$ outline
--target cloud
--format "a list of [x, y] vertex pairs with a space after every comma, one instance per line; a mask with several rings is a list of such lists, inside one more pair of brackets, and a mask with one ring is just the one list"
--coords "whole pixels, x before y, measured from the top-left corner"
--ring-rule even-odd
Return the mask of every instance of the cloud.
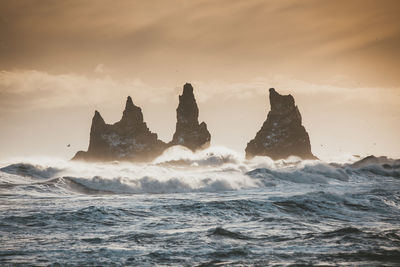
[[210, 68], [220, 77], [227, 71], [227, 77], [247, 74], [248, 79], [264, 70], [293, 74], [301, 78], [308, 74], [315, 81], [334, 74], [351, 73], [353, 77], [371, 84], [383, 84], [400, 85], [398, 72], [399, 66], [400, 24], [398, 18], [400, 7], [399, 1], [356, 0], [352, 1], [319, 1], [315, 0], [295, 1], [290, 0], [276, 1], [240, 1], [230, 0], [212, 1], [208, 0], [186, 1], [177, 0], [165, 1], [120, 1], [100, 0], [95, 2], [86, 0], [78, 1], [0, 1], [0, 32], [3, 38], [0, 44], [1, 69], [22, 68], [26, 69], [37, 68], [67, 72], [92, 73], [94, 65], [100, 62], [95, 71], [103, 74], [110, 68], [129, 77], [133, 73], [141, 72], [140, 76], [154, 77], [154, 73], [170, 77], [175, 75], [175, 70], [186, 71], [187, 76], [193, 72], [196, 76], [206, 76]]
[[130, 94], [134, 100], [142, 103], [147, 102], [154, 103], [166, 101], [168, 95], [170, 95], [172, 88], [162, 87], [151, 87], [139, 79], [133, 79], [121, 81], [117, 81], [109, 76], [97, 78], [90, 78], [86, 76], [73, 73], [63, 74], [51, 74], [47, 72], [32, 70], [27, 70], [23, 71], [0, 71], [0, 110], [4, 111], [18, 111], [26, 109], [49, 109], [54, 108], [84, 106], [105, 103], [105, 102], [120, 101]]
[[94, 70], [95, 73], [100, 74], [109, 74], [113, 72], [113, 70], [101, 63], [100, 63], [98, 64], [97, 64]]
[[[158, 87], [150, 85], [139, 78], [119, 80], [110, 76], [90, 77], [74, 73], [60, 74], [51, 74], [47, 72], [32, 70], [22, 71], [0, 71], [0, 111], [5, 112], [35, 109], [45, 109], [94, 105], [99, 105], [112, 102], [118, 102], [130, 95], [139, 106], [149, 104], [164, 103], [175, 100], [182, 85]], [[236, 82], [213, 81], [209, 82], [197, 81], [192, 82], [195, 88], [197, 101], [201, 103], [206, 103], [211, 99], [219, 99], [223, 101], [253, 99], [267, 96], [269, 88], [273, 87], [284, 93], [289, 93], [301, 96], [315, 96], [319, 98], [325, 95], [330, 97], [330, 102], [341, 101], [351, 101], [374, 104], [382, 104], [386, 106], [399, 108], [400, 102], [400, 88], [366, 87], [346, 87], [339, 84], [345, 77], [336, 77], [328, 84], [317, 84], [304, 81], [283, 75], [271, 75], [257, 78], [243, 82]], [[96, 68], [103, 70], [104, 66], [100, 64]]]
[[[347, 77], [334, 77], [325, 84], [313, 83], [301, 80], [285, 75], [270, 75], [263, 77], [257, 77], [249, 81], [233, 83], [216, 81], [212, 82], [195, 82], [198, 89], [198, 97], [201, 102], [204, 102], [211, 98], [218, 96], [222, 101], [228, 101], [233, 98], [240, 99], [249, 99], [268, 96], [268, 88], [275, 88], [283, 94], [288, 94], [319, 98], [328, 97], [330, 102], [343, 101], [354, 101], [360, 103], [381, 104], [387, 106], [391, 106], [400, 108], [400, 88], [394, 87], [372, 87], [358, 86]], [[354, 84], [351, 86], [346, 86], [341, 83], [345, 80], [344, 84]]]

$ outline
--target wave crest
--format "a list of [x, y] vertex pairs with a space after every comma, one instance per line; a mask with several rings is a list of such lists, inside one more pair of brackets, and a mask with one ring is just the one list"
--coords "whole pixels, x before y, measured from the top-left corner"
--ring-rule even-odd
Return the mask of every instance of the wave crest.
[[54, 177], [54, 176], [60, 172], [61, 172], [61, 169], [56, 168], [52, 167], [48, 167], [34, 164], [26, 163], [15, 163], [17, 164], [12, 164], [7, 166], [0, 169], [0, 171], [11, 174], [34, 178], [42, 178], [46, 179]]
[[241, 155], [234, 151], [223, 147], [211, 147], [201, 151], [194, 152], [182, 146], [174, 146], [169, 148], [160, 156], [153, 161], [154, 164], [168, 164], [175, 165], [198, 166], [215, 166], [222, 165], [227, 163], [231, 163], [238, 164], [241, 160]]
[[194, 192], [212, 192], [238, 190], [239, 188], [253, 187], [257, 186], [250, 181], [246, 181], [247, 178], [244, 176], [240, 179], [239, 177], [231, 180], [226, 179], [204, 178], [188, 180], [188, 179], [173, 177], [165, 179], [159, 179], [147, 176], [137, 179], [131, 179], [124, 177], [111, 178], [111, 179], [96, 176], [92, 178], [66, 177], [63, 178], [71, 181], [92, 192], [107, 193], [132, 194], [150, 193], [157, 194], [179, 193]]
[[[378, 158], [369, 157], [355, 164], [329, 164], [318, 161], [301, 161], [297, 158], [290, 158], [286, 160], [274, 161], [265, 157], [257, 157], [251, 160], [245, 160], [243, 156], [231, 150], [221, 147], [214, 147], [195, 153], [185, 148], [176, 145], [166, 151], [151, 164], [140, 164], [116, 162], [106, 164], [102, 163], [93, 163], [71, 162], [14, 163], [0, 169], [0, 183], [3, 187], [12, 188], [25, 185], [28, 192], [37, 187], [39, 192], [44, 192], [47, 187], [52, 193], [59, 189], [88, 194], [104, 193], [129, 194], [158, 193], [213, 192], [271, 187], [283, 184], [318, 184], [345, 183], [351, 180], [359, 180], [396, 178], [400, 178], [400, 169], [399, 160], [393, 160], [382, 157]], [[57, 184], [56, 189], [50, 188], [50, 184]], [[45, 180], [53, 179], [42, 183], [35, 179]], [[18, 192], [22, 192], [20, 187]]]

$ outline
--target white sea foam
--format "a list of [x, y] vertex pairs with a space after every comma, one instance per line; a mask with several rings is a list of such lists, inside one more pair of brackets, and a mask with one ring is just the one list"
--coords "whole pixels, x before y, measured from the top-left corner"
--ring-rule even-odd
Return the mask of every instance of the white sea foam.
[[[12, 184], [37, 183], [45, 182], [50, 179], [62, 178], [66, 181], [69, 181], [88, 190], [127, 194], [154, 193], [195, 192], [204, 191], [211, 192], [265, 187], [273, 186], [282, 182], [312, 184], [324, 184], [342, 182], [347, 182], [350, 178], [366, 172], [383, 176], [400, 177], [399, 169], [395, 167], [386, 167], [372, 163], [360, 169], [344, 164], [331, 165], [317, 160], [311, 161], [302, 161], [294, 156], [284, 160], [274, 161], [266, 157], [256, 157], [251, 160], [246, 160], [243, 155], [223, 147], [213, 147], [195, 153], [181, 146], [174, 146], [167, 150], [150, 164], [141, 164], [121, 162], [99, 163], [89, 163], [48, 159], [27, 159], [14, 163], [9, 162], [1, 164], [0, 178], [2, 183]], [[63, 180], [53, 180], [59, 182]]]
[[156, 164], [167, 163], [179, 162], [194, 166], [210, 166], [221, 165], [227, 163], [234, 163], [236, 164], [243, 161], [243, 156], [238, 153], [237, 152], [224, 147], [211, 147], [201, 151], [195, 153], [188, 149], [182, 146], [173, 146], [168, 149], [160, 156], [152, 162]]

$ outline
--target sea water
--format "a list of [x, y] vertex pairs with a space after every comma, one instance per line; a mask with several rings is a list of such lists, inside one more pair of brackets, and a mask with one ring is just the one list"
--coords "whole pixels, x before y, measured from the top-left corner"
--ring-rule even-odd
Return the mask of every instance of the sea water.
[[115, 266], [121, 265], [144, 266], [179, 266], [316, 265], [373, 265], [400, 266], [400, 165], [391, 160], [367, 161], [357, 165], [316, 161], [301, 161], [295, 158], [275, 162], [264, 156], [247, 161], [239, 154], [224, 148], [212, 148], [195, 154], [180, 148], [172, 148], [152, 163], [138, 164], [117, 162], [103, 163], [87, 163], [48, 159], [28, 159], [3, 162], [0, 166], [0, 266], [24, 265]]

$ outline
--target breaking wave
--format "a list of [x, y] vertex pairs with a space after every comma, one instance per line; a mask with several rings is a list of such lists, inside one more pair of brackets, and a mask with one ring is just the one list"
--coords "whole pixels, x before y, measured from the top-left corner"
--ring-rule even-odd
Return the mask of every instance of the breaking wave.
[[391, 178], [400, 179], [400, 162], [383, 157], [368, 157], [352, 164], [331, 164], [318, 161], [302, 161], [298, 158], [292, 157], [286, 160], [274, 161], [265, 157], [258, 157], [251, 160], [245, 160], [243, 156], [231, 150], [221, 147], [213, 147], [197, 153], [179, 146], [168, 149], [150, 164], [137, 164], [118, 162], [113, 162], [105, 164], [97, 163], [67, 162], [35, 162], [13, 163], [1, 168], [0, 185], [10, 187], [29, 186], [31, 192], [36, 186], [43, 193], [45, 185], [53, 193], [60, 189], [64, 193], [69, 190], [76, 193], [96, 193], [135, 194], [152, 193], [159, 194], [197, 192], [212, 192], [264, 188], [288, 183], [317, 184], [348, 183], [356, 180]]
[[0, 169], [1, 171], [6, 173], [18, 175], [26, 177], [39, 178], [44, 178], [42, 179], [50, 178], [54, 176], [61, 171], [60, 170], [60, 169], [52, 167], [47, 167], [35, 164], [23, 163], [15, 163], [17, 164], [12, 164], [7, 166]]

